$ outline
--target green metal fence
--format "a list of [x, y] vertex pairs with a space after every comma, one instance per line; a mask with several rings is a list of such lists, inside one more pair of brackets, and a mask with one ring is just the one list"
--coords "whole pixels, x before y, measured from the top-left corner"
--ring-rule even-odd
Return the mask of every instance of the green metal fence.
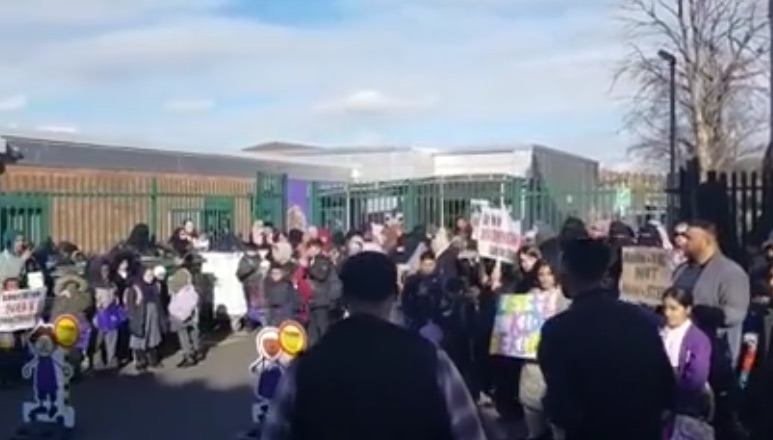
[[488, 175], [358, 184], [334, 185], [315, 185], [313, 200], [314, 223], [333, 229], [347, 229], [364, 224], [369, 221], [381, 221], [386, 218], [399, 217], [407, 227], [430, 224], [450, 226], [457, 217], [469, 216], [474, 200], [486, 201], [493, 206], [506, 207], [515, 219], [521, 219], [523, 226], [527, 228], [539, 221], [557, 228], [571, 215], [588, 221], [617, 218], [632, 222], [639, 222], [645, 217], [662, 217], [666, 209], [666, 193], [661, 189], [617, 185], [581, 190], [569, 188], [557, 188], [534, 180], [502, 175]]
[[82, 176], [17, 176], [4, 177], [0, 200], [0, 231], [5, 239], [8, 230], [22, 233], [35, 243], [51, 236], [55, 241], [71, 241], [87, 252], [102, 252], [126, 238], [137, 224], [147, 225], [148, 232], [164, 243], [177, 226], [187, 219], [193, 220], [202, 231], [215, 231], [226, 227], [237, 232], [247, 231], [255, 218], [267, 219], [281, 225], [284, 220], [284, 175], [258, 175], [255, 180], [245, 179], [219, 180], [215, 178], [151, 177], [124, 175], [113, 178], [90, 178]]
[[[286, 225], [288, 181], [285, 175], [260, 173], [253, 179], [226, 179], [210, 177], [163, 176], [153, 177], [119, 174], [110, 177], [26, 175], [3, 175], [0, 190], [0, 232], [15, 230], [23, 233], [36, 243], [50, 236], [57, 241], [72, 241], [87, 251], [102, 252], [128, 236], [132, 228], [139, 223], [146, 224], [151, 234], [164, 242], [184, 219], [191, 219], [204, 231], [215, 230], [227, 225], [236, 232], [246, 232], [255, 218], [281, 225]], [[401, 217], [407, 228], [429, 224], [450, 226], [458, 216], [469, 216], [474, 201], [486, 201], [493, 206], [504, 206], [527, 228], [540, 220], [556, 228], [570, 215], [587, 220], [619, 218], [635, 223], [646, 217], [662, 217], [666, 207], [666, 192], [661, 187], [631, 185], [621, 181], [595, 188], [558, 188], [547, 183], [504, 175], [480, 175], [354, 184], [312, 184], [307, 216], [315, 224], [335, 230], [348, 230], [371, 221], [382, 221], [390, 217]]]

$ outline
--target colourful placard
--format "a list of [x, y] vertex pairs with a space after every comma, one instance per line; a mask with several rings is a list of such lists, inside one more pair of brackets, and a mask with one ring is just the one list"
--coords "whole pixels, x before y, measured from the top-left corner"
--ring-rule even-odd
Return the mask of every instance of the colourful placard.
[[505, 294], [500, 296], [495, 317], [490, 348], [491, 354], [523, 359], [536, 359], [537, 349], [540, 339], [541, 329], [546, 320], [556, 314], [558, 307], [558, 293], [554, 292], [544, 293], [512, 294]]

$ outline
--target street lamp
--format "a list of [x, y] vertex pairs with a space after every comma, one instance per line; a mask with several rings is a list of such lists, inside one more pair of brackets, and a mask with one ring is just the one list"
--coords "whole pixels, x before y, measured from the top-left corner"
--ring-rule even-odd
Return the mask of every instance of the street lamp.
[[670, 52], [663, 50], [658, 50], [658, 56], [668, 64], [669, 70], [669, 180], [669, 198], [668, 203], [671, 220], [674, 218], [675, 200], [675, 194], [677, 178], [677, 171], [676, 167], [677, 155], [677, 121], [676, 102], [677, 98], [676, 93], [676, 67], [677, 61], [675, 56]]

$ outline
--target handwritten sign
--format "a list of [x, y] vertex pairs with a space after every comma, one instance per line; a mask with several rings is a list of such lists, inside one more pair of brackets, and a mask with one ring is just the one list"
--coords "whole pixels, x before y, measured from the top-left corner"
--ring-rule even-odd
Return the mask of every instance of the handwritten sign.
[[478, 246], [478, 253], [481, 257], [500, 260], [507, 263], [515, 263], [517, 259], [517, 253], [521, 243], [521, 226], [520, 221], [512, 220], [507, 211], [502, 209], [482, 208], [474, 237], [476, 237]]
[[536, 359], [537, 349], [540, 339], [541, 329], [546, 320], [556, 314], [558, 309], [558, 296], [561, 292], [547, 292], [540, 294], [513, 294], [501, 295], [499, 300], [493, 328], [490, 350], [491, 354], [523, 359]]
[[647, 247], [624, 247], [622, 251], [622, 271], [620, 283], [621, 298], [628, 301], [652, 305], [660, 305], [662, 292], [672, 285], [672, 259], [670, 251], [664, 249]]
[[12, 332], [34, 328], [37, 324], [45, 302], [45, 290], [41, 289], [27, 289], [23, 290], [12, 290], [0, 292], [0, 332]]

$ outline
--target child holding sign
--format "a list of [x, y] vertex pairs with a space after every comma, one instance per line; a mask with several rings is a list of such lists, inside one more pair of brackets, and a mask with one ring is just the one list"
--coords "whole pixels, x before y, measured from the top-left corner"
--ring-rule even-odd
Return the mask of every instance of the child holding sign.
[[[545, 381], [538, 363], [533, 359], [525, 359], [521, 370], [519, 384], [519, 398], [524, 410], [524, 418], [528, 433], [528, 439], [532, 440], [544, 438], [549, 428], [552, 430], [552, 438], [557, 440], [563, 438], [558, 430], [550, 426], [543, 413], [542, 403], [546, 390]], [[538, 322], [539, 328], [531, 328], [526, 341], [526, 350], [530, 353], [535, 353], [539, 342], [541, 325], [549, 318], [566, 309], [570, 302], [565, 298], [557, 281], [556, 273], [551, 265], [543, 260], [536, 262], [535, 269], [538, 287], [526, 295], [531, 296], [532, 309], [531, 313], [539, 315], [539, 319], [532, 320]]]

